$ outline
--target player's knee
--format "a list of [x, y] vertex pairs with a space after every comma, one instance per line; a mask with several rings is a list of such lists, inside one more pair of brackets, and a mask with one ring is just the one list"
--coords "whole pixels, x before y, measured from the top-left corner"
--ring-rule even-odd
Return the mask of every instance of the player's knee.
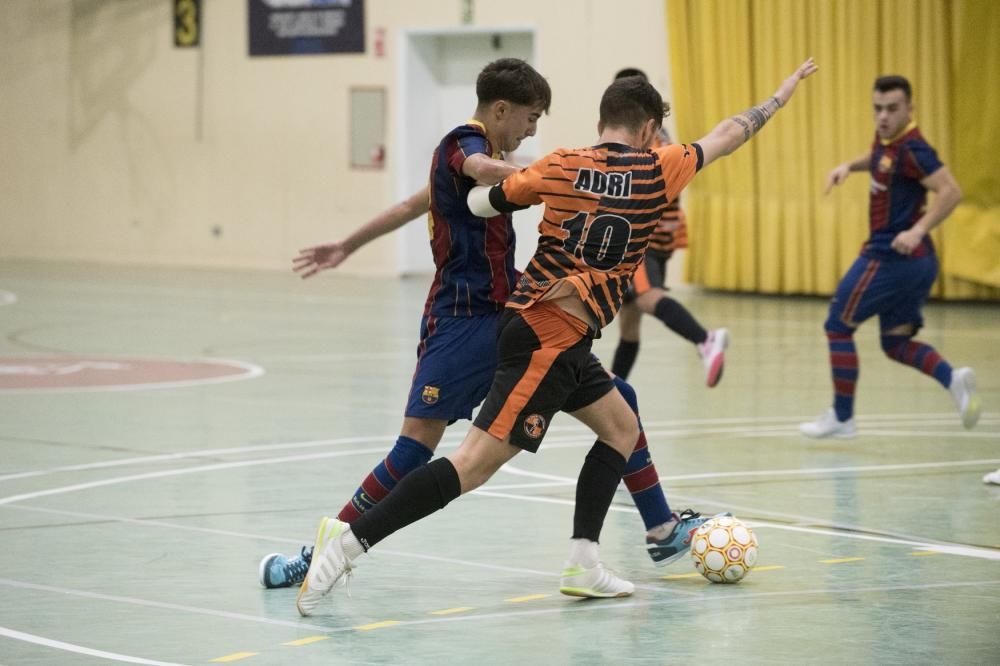
[[621, 378], [616, 376], [614, 382], [617, 389], [634, 413], [638, 414], [638, 408], [637, 395], [633, 387], [628, 382]]
[[831, 315], [826, 320], [824, 323], [824, 330], [827, 336], [834, 335], [853, 335], [855, 329], [854, 329], [846, 324], [838, 317]]
[[662, 289], [652, 288], [637, 297], [636, 302], [637, 306], [643, 313], [650, 314], [654, 313], [658, 304], [665, 297], [665, 293]]
[[901, 335], [882, 334], [880, 338], [880, 342], [882, 350], [888, 357], [893, 358], [897, 355], [900, 348], [903, 345], [909, 340], [909, 336]]
[[634, 418], [620, 424], [619, 428], [620, 438], [617, 438], [612, 445], [627, 461], [633, 451], [640, 435], [638, 420]]

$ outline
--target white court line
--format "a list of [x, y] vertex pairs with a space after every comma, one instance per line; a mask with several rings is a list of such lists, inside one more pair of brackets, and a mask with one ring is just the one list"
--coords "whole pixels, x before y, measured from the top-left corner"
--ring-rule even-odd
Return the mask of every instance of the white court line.
[[[257, 540], [272, 543], [287, 544], [296, 547], [302, 546], [305, 539], [299, 538], [286, 538], [267, 535], [216, 529], [167, 522], [154, 519], [128, 518], [120, 516], [25, 506], [9, 506], [3, 508], [44, 513], [150, 527], [173, 529], [181, 531]], [[485, 563], [468, 560], [463, 560], [380, 548], [374, 555], [388, 555], [448, 564], [456, 564], [493, 571], [508, 573], [525, 574], [553, 578], [553, 572]]]
[[17, 297], [14, 293], [4, 290], [0, 290], [0, 306], [12, 305], [17, 302]]
[[902, 538], [853, 533], [848, 534], [838, 531], [777, 524], [752, 522], [748, 521], [751, 527], [765, 527], [774, 529], [805, 533], [819, 534], [829, 536], [843, 536], [859, 540], [905, 545], [908, 545], [920, 550], [940, 552], [955, 555], [995, 561], [1000, 561], [1000, 549], [990, 549], [945, 542], [925, 542]]
[[[916, 463], [907, 463], [880, 465], [852, 466], [821, 468], [804, 468], [763, 470], [728, 472], [715, 472], [659, 476], [660, 482], [671, 481], [735, 478], [752, 478], [756, 477], [828, 475], [832, 476], [870, 472], [901, 471], [971, 466], [982, 467], [1000, 463], [1000, 458]], [[547, 479], [561, 485], [568, 483], [575, 484], [576, 480], [569, 477], [533, 472], [517, 468], [507, 463], [501, 469], [511, 474], [533, 478]]]
[[[963, 588], [998, 584], [998, 581], [982, 581], [862, 587], [838, 589], [822, 588], [822, 589], [748, 593], [738, 596], [714, 597], [700, 593], [682, 591], [666, 586], [659, 587], [650, 585], [636, 586], [649, 591], [671, 593], [670, 599], [645, 600], [641, 599], [605, 604], [590, 604], [571, 601], [559, 604], [556, 608], [443, 617], [399, 622], [398, 626], [432, 624], [445, 621], [477, 621], [492, 619], [544, 615], [554, 613], [593, 611], [608, 611], [670, 604], [704, 602], [730, 603], [735, 601], [750, 602], [760, 598], [779, 597], [794, 597], [804, 595], [820, 595], [824, 596], [923, 590]], [[230, 619], [312, 630], [327, 633], [356, 632], [355, 627], [330, 627], [298, 621], [287, 621], [190, 606], [157, 602], [127, 597], [116, 596], [42, 585], [0, 578], [0, 585], [144, 606], [222, 617]], [[471, 563], [440, 558], [444, 562]], [[553, 573], [544, 573], [548, 577], [554, 577]], [[160, 663], [156, 662], [135, 662], [140, 663]]]
[[292, 620], [280, 620], [271, 618], [191, 606], [116, 595], [111, 595], [68, 588], [44, 585], [4, 578], [0, 578], [0, 585], [22, 589], [54, 593], [70, 596], [176, 611], [278, 626], [309, 629], [323, 631], [325, 627]]
[[[859, 540], [877, 541], [890, 544], [905, 545], [921, 549], [945, 552], [955, 555], [980, 559], [1000, 561], [1000, 550], [981, 548], [947, 542], [924, 541], [893, 537], [872, 535], [833, 529], [811, 528], [777, 524], [760, 521], [746, 521], [752, 528], [770, 528], [803, 533], [819, 534], [827, 536]], [[554, 504], [575, 507], [575, 500], [529, 496], [487, 491], [479, 489], [469, 493], [495, 498], [522, 501]], [[612, 505], [608, 510], [626, 513], [638, 513], [637, 508]]]
[[[116, 477], [3, 497], [0, 497], [0, 505], [8, 504], [47, 496], [63, 494], [100, 487], [151, 479], [208, 472], [220, 470], [271, 464], [350, 456], [362, 453], [381, 453], [383, 449], [371, 449], [325, 452], [220, 463]], [[770, 474], [787, 475], [801, 474], [801, 470], [776, 470], [772, 471], [758, 470], [750, 472], [714, 472], [673, 477], [662, 477], [666, 480], [703, 479], [728, 477], [733, 478], [763, 476]], [[576, 443], [561, 444], [550, 442], [549, 448], [566, 448], [589, 446], [589, 443]], [[942, 463], [943, 465], [966, 464], [992, 464], [997, 461], [988, 459], [976, 461], [965, 461]], [[867, 471], [880, 470], [887, 466], [870, 466], [866, 468], [858, 468], [853, 471]], [[830, 473], [828, 469], [812, 473]], [[931, 463], [918, 463], [914, 465], [927, 465]], [[196, 455], [195, 451], [185, 455]], [[517, 470], [506, 465], [505, 468]], [[567, 477], [555, 477], [563, 480]]]
[[[202, 473], [228, 469], [351, 456], [361, 453], [382, 453], [383, 449], [374, 449], [325, 452], [220, 463], [116, 477], [8, 496], [0, 498], [0, 506], [41, 497], [64, 494], [101, 487], [151, 479]], [[679, 480], [683, 478], [701, 479], [721, 477], [762, 476], [769, 473], [774, 474], [795, 475], [800, 470], [778, 470], [770, 472], [759, 470], [751, 472], [723, 472], [663, 477], [667, 480]], [[998, 460], [989, 459], [977, 461], [963, 461], [957, 464], [992, 464]], [[577, 444], [557, 445], [548, 448], [560, 448], [582, 446]], [[867, 471], [878, 470], [880, 466], [872, 466]], [[931, 463], [920, 463], [914, 465], [927, 465]]]
[[[159, 382], [70, 387], [12, 388], [0, 389], [0, 394], [23, 394], [82, 393], [141, 390], [171, 388], [184, 388], [252, 379], [266, 374], [262, 367], [247, 362], [229, 359], [215, 358], [182, 359], [148, 358], [100, 355], [101, 360], [128, 361], [153, 361], [162, 362], [166, 361], [192, 363], [213, 363], [230, 365], [245, 370], [242, 374], [200, 379]], [[30, 360], [32, 356], [24, 356], [25, 360]]]
[[[235, 455], [252, 452], [302, 448], [311, 448], [331, 445], [391, 441], [390, 436], [367, 436], [325, 440], [319, 440], [238, 447], [196, 450], [183, 452], [117, 459], [109, 461], [61, 466], [53, 468], [0, 475], [0, 481], [72, 471], [80, 471], [121, 466], [136, 465], [175, 461], [194, 458], [205, 458], [214, 456]], [[361, 453], [365, 453], [376, 450], [372, 449], [356, 450]], [[384, 448], [376, 451], [381, 453]]]
[[[709, 595], [691, 593], [681, 596], [649, 600], [633, 598], [627, 601], [619, 601], [603, 604], [581, 603], [559, 597], [555, 608], [438, 617], [418, 620], [402, 621], [397, 626], [412, 626], [457, 621], [476, 621], [535, 616], [571, 612], [604, 612], [683, 603], [714, 603], [753, 602], [761, 598], [783, 597], [848, 595], [942, 589], [955, 589], [999, 584], [1000, 580], [945, 583], [859, 587], [838, 589], [822, 588], [822, 589], [742, 593], [738, 596], [717, 597]], [[21, 582], [7, 579], [0, 579], [2, 585], [146, 606], [162, 607], [167, 609], [226, 617], [231, 619], [283, 625], [330, 634], [356, 631], [355, 626], [331, 627], [307, 623], [303, 621], [284, 621], [187, 606], [160, 603], [126, 597], [120, 597]], [[159, 664], [164, 662], [138, 661], [131, 663]], [[28, 638], [32, 635], [11, 632]], [[663, 590], [676, 593], [667, 586]]]
[[0, 626], [0, 636], [2, 636], [64, 651], [91, 656], [114, 661], [137, 664], [142, 664], [156, 666], [185, 666], [174, 662], [164, 662], [99, 650], [18, 631]]
[[[291, 544], [297, 547], [302, 545], [302, 539], [290, 539], [171, 523], [157, 520], [137, 519], [111, 515], [59, 510], [35, 507], [15, 507], [6, 508], [83, 518], [200, 533]], [[486, 563], [475, 561], [379, 548], [368, 559], [375, 560], [381, 555], [489, 570], [490, 571], [542, 577], [553, 581], [557, 574], [556, 570], [545, 571]], [[244, 615], [155, 602], [132, 598], [110, 596], [43, 586], [0, 578], [0, 584], [46, 590], [136, 604], [185, 610], [193, 612], [275, 624], [288, 624], [284, 622]], [[637, 588], [660, 594], [669, 593], [684, 596], [696, 596], [700, 593], [686, 590], [667, 589], [649, 585], [636, 585]], [[291, 626], [303, 626], [297, 622]]]
[[[941, 430], [943, 431], [925, 430], [917, 431], [886, 429], [880, 429], [876, 427], [871, 429], [859, 429], [857, 438], [884, 436], [914, 438], [919, 437], [956, 437], [966, 439], [995, 439], [1000, 443], [1000, 433], [994, 432]], [[751, 438], [774, 437], [793, 437], [800, 438], [806, 441], [802, 434], [796, 429], [783, 429], [761, 430], [744, 435]], [[825, 440], [829, 443], [834, 443], [838, 440]], [[840, 440], [842, 444], [845, 440]]]
[[[0, 498], [0, 506], [33, 498], [69, 493], [88, 489], [157, 478], [201, 473], [227, 469], [256, 466], [277, 463], [294, 462], [356, 455], [358, 451], [336, 452], [319, 453], [222, 463], [124, 476], [77, 484], [5, 497]], [[373, 449], [369, 452], [383, 452], [384, 449]]]
[[[825, 588], [767, 592], [754, 592], [720, 596], [704, 595], [693, 597], [648, 600], [632, 597], [627, 600], [617, 600], [606, 603], [593, 603], [574, 601], [558, 604], [555, 608], [491, 613], [443, 616], [419, 620], [401, 621], [392, 628], [448, 622], [477, 622], [488, 619], [508, 619], [518, 617], [530, 617], [557, 614], [588, 612], [618, 612], [633, 609], [692, 603], [706, 603], [731, 604], [735, 602], [754, 602], [759, 599], [807, 596], [831, 596], [887, 593], [942, 589], [957, 589], [1000, 584], [998, 580], [948, 583], [936, 583], [909, 585], [876, 586], [836, 589]], [[337, 633], [355, 631], [354, 627], [327, 628], [326, 633]]]
[[[72, 465], [0, 475], [0, 481], [72, 471], [80, 471], [130, 465], [137, 465], [215, 456], [235, 455], [252, 452], [304, 448], [379, 441], [390, 443], [397, 437], [394, 433], [386, 435], [351, 437], [200, 450], [117, 459], [109, 461]], [[646, 422], [647, 436], [674, 436], [740, 433], [747, 437], [754, 437], [756, 430], [766, 431], [766, 436], [773, 436], [776, 432], [742, 427], [733, 428], [656, 430], [652, 428], [659, 425], [674, 426], [751, 423], [760, 423], [776, 421], [796, 422], [808, 417], [750, 417], [745, 419], [737, 418], [700, 419]], [[579, 446], [590, 446], [591, 433], [581, 425], [552, 426], [548, 433], [567, 433], [547, 438], [548, 448], [568, 448], [563, 446], [553, 447], [554, 443], [576, 442], [579, 438], [568, 433], [580, 432], [586, 441], [579, 442]], [[940, 418], [950, 424], [954, 416], [941, 414], [910, 415], [901, 414], [878, 417], [887, 420], [921, 420], [927, 424]], [[454, 430], [445, 436], [438, 448], [453, 448], [460, 442], [463, 435]], [[969, 436], [982, 434], [963, 431], [947, 431], [947, 436]], [[858, 421], [871, 425], [873, 417], [861, 417]], [[984, 416], [980, 422], [984, 424], [990, 423], [994, 420]], [[797, 429], [793, 433], [780, 430], [777, 434], [798, 434]], [[986, 436], [1000, 437], [1000, 433], [985, 433]]]

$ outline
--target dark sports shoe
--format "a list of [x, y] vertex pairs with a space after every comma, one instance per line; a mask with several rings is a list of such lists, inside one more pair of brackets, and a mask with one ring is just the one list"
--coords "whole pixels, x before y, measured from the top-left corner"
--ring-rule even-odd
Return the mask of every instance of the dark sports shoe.
[[[678, 521], [671, 532], [665, 539], [658, 540], [650, 536], [646, 536], [647, 550], [655, 566], [662, 567], [675, 561], [689, 551], [693, 534], [708, 518], [691, 509], [686, 509], [680, 514], [674, 514], [674, 518]], [[732, 515], [727, 512], [719, 515]]]
[[263, 558], [259, 566], [259, 579], [262, 586], [268, 589], [283, 588], [301, 584], [305, 578], [311, 561], [313, 549], [307, 546], [303, 546], [299, 556], [289, 558], [279, 553], [272, 553]]

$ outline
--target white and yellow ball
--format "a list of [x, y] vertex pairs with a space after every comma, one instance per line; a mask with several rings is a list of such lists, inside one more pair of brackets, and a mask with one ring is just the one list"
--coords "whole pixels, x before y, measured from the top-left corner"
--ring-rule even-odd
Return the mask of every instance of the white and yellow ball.
[[758, 541], [752, 530], [739, 520], [731, 516], [717, 516], [708, 520], [697, 529], [692, 539], [690, 552], [696, 570], [709, 580], [716, 583], [736, 583], [743, 579], [756, 562], [758, 553]]

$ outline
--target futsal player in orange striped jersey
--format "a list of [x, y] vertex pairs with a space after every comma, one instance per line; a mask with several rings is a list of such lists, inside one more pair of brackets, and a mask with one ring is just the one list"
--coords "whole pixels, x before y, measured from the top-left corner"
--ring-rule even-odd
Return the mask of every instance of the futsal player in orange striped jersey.
[[[645, 258], [636, 271], [619, 314], [619, 341], [614, 353], [611, 370], [617, 376], [627, 379], [635, 362], [640, 347], [641, 319], [643, 314], [651, 315], [662, 322], [665, 326], [693, 344], [701, 358], [705, 371], [705, 380], [708, 387], [715, 387], [722, 377], [729, 334], [725, 327], [707, 331], [683, 304], [666, 294], [667, 263], [674, 251], [688, 247], [686, 217], [678, 199], [669, 204], [660, 221], [651, 234]], [[636, 68], [624, 68], [615, 75], [615, 80], [635, 75], [647, 81], [645, 72]], [[671, 143], [665, 128], [661, 127], [650, 147], [655, 148]]]
[[[353, 250], [422, 214], [429, 213], [430, 245], [436, 269], [422, 318], [418, 358], [399, 436], [386, 454], [364, 478], [336, 517], [349, 525], [391, 493], [400, 479], [430, 460], [448, 425], [460, 419], [470, 419], [490, 388], [496, 368], [496, 334], [507, 297], [515, 286], [514, 231], [509, 213], [482, 218], [469, 211], [466, 197], [476, 182], [493, 184], [520, 169], [500, 159], [505, 151], [515, 150], [525, 136], [533, 135], [538, 118], [548, 107], [551, 93], [543, 77], [522, 60], [503, 58], [486, 65], [477, 79], [477, 108], [472, 119], [448, 132], [433, 155], [428, 187], [379, 215], [342, 241], [306, 248], [293, 262], [304, 278], [340, 264]], [[690, 509], [674, 512], [669, 505], [641, 428], [623, 478], [643, 522], [647, 552], [656, 566], [664, 566], [682, 557], [690, 548], [690, 535], [708, 518]], [[295, 557], [273, 552], [263, 557], [258, 567], [260, 585], [270, 589], [299, 585], [306, 575], [314, 549], [303, 545]], [[615, 377], [615, 385], [638, 416], [638, 402], [634, 389], [624, 380]]]
[[483, 217], [545, 203], [538, 248], [507, 303], [498, 340], [498, 369], [483, 407], [458, 450], [409, 473], [389, 496], [349, 525], [323, 517], [317, 531], [314, 557], [295, 603], [301, 615], [310, 615], [335, 584], [353, 571], [353, 561], [390, 534], [440, 509], [459, 496], [479, 486], [521, 450], [536, 451], [556, 411], [566, 411], [592, 429], [599, 438], [586, 457], [578, 479], [573, 535], [560, 589], [564, 594], [589, 597], [630, 596], [635, 587], [603, 567], [599, 560], [597, 544], [603, 522], [639, 431], [636, 416], [590, 351], [592, 340], [616, 316], [628, 283], [647, 247], [650, 234], [666, 207], [698, 171], [747, 142], [790, 99], [799, 82], [817, 70], [811, 58], [794, 71], [768, 100], [720, 123], [700, 141], [648, 150], [667, 108], [656, 89], [636, 76], [613, 82], [601, 100], [598, 145], [554, 152], [491, 188], [474, 188], [469, 196], [470, 210]]

